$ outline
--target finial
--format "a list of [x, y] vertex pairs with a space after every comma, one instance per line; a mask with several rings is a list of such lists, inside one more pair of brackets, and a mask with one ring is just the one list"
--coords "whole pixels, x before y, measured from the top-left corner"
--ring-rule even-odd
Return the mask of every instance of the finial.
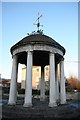
[[44, 26], [40, 24], [40, 21], [39, 21], [42, 16], [42, 13], [40, 16], [38, 12], [38, 18], [36, 19], [37, 23], [36, 24], [34, 23], [32, 24], [36, 25], [38, 29], [36, 33], [36, 31], [33, 31], [29, 34], [28, 32], [27, 35], [41, 34], [43, 34], [43, 30], [39, 29], [41, 25], [42, 27]]
[[33, 24], [37, 26], [38, 30], [37, 29], [37, 33], [41, 33], [42, 35], [43, 32], [44, 31], [39, 29], [41, 25], [42, 27], [44, 26], [40, 24], [40, 21], [39, 21], [42, 16], [42, 13], [41, 16], [38, 12], [38, 17], [36, 21], [37, 21], [37, 24], [33, 23]]

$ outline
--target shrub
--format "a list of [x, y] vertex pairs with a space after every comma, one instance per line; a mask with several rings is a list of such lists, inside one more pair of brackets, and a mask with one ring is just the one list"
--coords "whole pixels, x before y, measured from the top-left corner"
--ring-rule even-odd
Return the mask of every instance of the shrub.
[[32, 95], [40, 95], [40, 90], [34, 89], [32, 89]]
[[46, 90], [45, 93], [45, 95], [49, 95], [49, 90]]
[[72, 76], [71, 75], [68, 79], [68, 83], [73, 89], [80, 90], [80, 82], [76, 77]]
[[18, 94], [25, 94], [25, 89], [18, 89]]
[[11, 88], [7, 87], [3, 87], [2, 90], [3, 93], [9, 94], [9, 89]]

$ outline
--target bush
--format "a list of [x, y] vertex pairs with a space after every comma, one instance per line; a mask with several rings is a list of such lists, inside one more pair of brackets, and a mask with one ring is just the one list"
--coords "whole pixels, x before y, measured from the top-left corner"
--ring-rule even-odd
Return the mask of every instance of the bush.
[[49, 95], [49, 90], [46, 90], [45, 93], [45, 95]]
[[25, 94], [25, 89], [18, 89], [18, 94]]
[[68, 79], [68, 83], [73, 89], [80, 90], [80, 82], [76, 77], [72, 76], [71, 75]]
[[3, 93], [9, 94], [9, 92], [10, 88], [8, 87], [3, 87], [2, 90]]
[[32, 95], [40, 95], [40, 90], [34, 89], [32, 89]]

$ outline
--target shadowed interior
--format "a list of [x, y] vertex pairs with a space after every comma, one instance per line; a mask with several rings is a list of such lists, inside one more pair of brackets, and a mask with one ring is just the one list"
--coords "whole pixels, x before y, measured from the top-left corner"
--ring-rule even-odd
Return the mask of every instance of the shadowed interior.
[[[33, 66], [44, 66], [49, 65], [49, 52], [45, 51], [33, 51]], [[27, 62], [27, 52], [20, 52], [22, 53], [18, 53], [18, 63], [25, 64], [26, 66]], [[60, 61], [62, 57], [58, 54], [55, 54], [55, 62], [58, 63], [60, 62], [58, 61]]]

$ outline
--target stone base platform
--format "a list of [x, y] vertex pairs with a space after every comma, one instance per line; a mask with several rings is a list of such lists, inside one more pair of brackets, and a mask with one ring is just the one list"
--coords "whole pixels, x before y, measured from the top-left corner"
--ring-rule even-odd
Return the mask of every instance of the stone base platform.
[[[54, 108], [49, 108], [48, 105], [48, 101], [39, 101], [38, 99], [34, 99], [33, 102], [33, 106], [31, 108], [27, 108], [23, 107], [23, 105], [24, 101], [18, 101], [17, 105], [15, 106], [8, 106], [7, 104], [2, 106], [2, 120], [9, 120], [7, 119], [12, 120], [64, 120], [62, 119], [67, 120], [80, 120], [80, 100], [78, 105], [78, 101], [74, 102], [75, 101], [70, 101], [70, 102], [64, 105], [55, 106]], [[79, 104], [79, 108], [78, 106]]]

